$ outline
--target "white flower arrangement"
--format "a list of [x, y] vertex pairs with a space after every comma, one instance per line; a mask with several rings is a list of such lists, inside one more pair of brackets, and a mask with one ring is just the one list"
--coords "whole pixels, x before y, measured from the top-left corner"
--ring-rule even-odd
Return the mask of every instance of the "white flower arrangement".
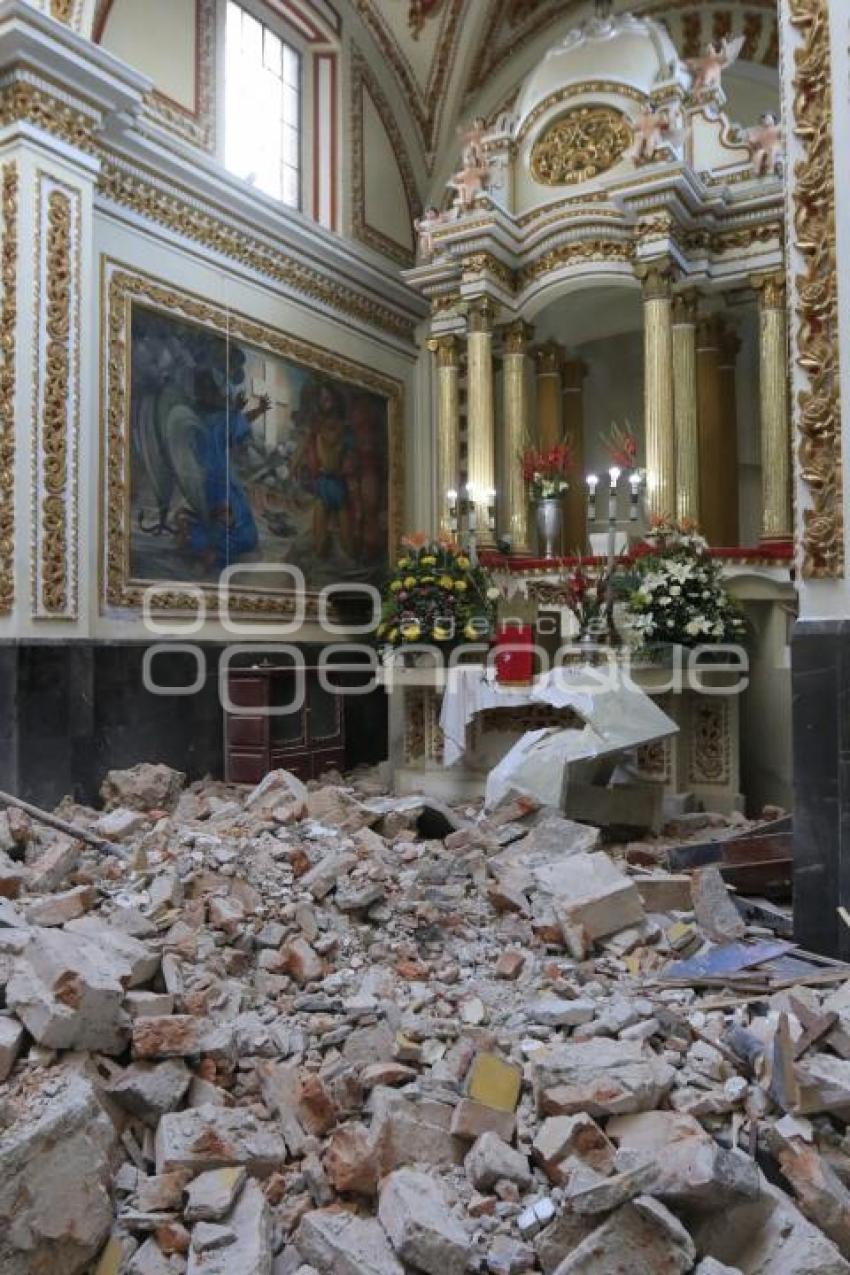
[[713, 643], [741, 642], [746, 636], [746, 621], [724, 588], [719, 564], [711, 558], [707, 542], [691, 526], [665, 522], [658, 525], [646, 538], [648, 552], [637, 560], [638, 581], [629, 601], [629, 624], [644, 644], [671, 643], [692, 646]]

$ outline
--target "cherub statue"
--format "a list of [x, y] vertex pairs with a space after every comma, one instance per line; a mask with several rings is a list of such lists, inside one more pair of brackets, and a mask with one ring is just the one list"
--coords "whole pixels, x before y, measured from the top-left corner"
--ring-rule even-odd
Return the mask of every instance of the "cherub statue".
[[654, 104], [650, 103], [640, 113], [634, 122], [634, 138], [629, 152], [630, 156], [636, 163], [645, 160], [652, 160], [664, 143], [665, 133], [669, 131], [670, 123], [667, 113], [659, 110]]
[[469, 128], [458, 130], [463, 140], [462, 159], [462, 168], [448, 183], [449, 187], [457, 192], [456, 206], [461, 213], [470, 208], [478, 195], [486, 190], [489, 184], [491, 169], [485, 155], [483, 139], [486, 127], [485, 119], [479, 116], [475, 118]]
[[782, 124], [772, 112], [766, 112], [761, 115], [759, 125], [747, 131], [746, 140], [756, 174], [760, 177], [778, 174], [782, 171]]
[[745, 37], [741, 36], [730, 41], [724, 36], [717, 44], [709, 43], [703, 56], [686, 60], [687, 64], [694, 77], [692, 92], [696, 100], [705, 97], [722, 88], [722, 73], [738, 59], [745, 42]]
[[442, 222], [443, 216], [435, 206], [431, 205], [426, 208], [421, 217], [414, 221], [414, 227], [418, 236], [418, 247], [420, 258], [429, 259], [433, 256], [434, 250], [433, 232], [436, 226]]

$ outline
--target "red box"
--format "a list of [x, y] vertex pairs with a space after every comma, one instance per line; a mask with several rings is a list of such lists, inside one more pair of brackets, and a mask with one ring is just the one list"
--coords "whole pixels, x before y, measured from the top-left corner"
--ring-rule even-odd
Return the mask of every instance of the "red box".
[[496, 678], [499, 684], [505, 686], [528, 686], [534, 681], [534, 630], [532, 625], [501, 624], [494, 641]]

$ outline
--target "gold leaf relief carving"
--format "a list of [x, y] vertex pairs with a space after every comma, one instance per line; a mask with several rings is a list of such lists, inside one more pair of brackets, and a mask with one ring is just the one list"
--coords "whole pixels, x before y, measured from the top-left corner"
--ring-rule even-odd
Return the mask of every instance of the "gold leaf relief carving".
[[632, 132], [628, 119], [620, 112], [607, 106], [584, 106], [573, 109], [556, 121], [534, 145], [531, 156], [531, 173], [535, 180], [546, 185], [570, 185], [589, 180], [613, 167], [622, 157], [632, 142]]
[[18, 222], [18, 170], [14, 163], [3, 166], [0, 211], [2, 218], [2, 246], [0, 250], [0, 281], [3, 285], [0, 300], [0, 614], [10, 614], [14, 603], [14, 545], [15, 523], [14, 494], [17, 290]]
[[835, 220], [835, 178], [832, 127], [829, 15], [827, 0], [790, 0], [791, 23], [803, 41], [794, 53], [793, 129], [804, 151], [794, 170], [793, 208], [795, 245], [803, 264], [796, 278], [796, 359], [807, 381], [797, 394], [798, 461], [810, 504], [803, 512], [802, 555], [804, 576], [832, 578], [844, 576], [843, 478], [842, 472]]

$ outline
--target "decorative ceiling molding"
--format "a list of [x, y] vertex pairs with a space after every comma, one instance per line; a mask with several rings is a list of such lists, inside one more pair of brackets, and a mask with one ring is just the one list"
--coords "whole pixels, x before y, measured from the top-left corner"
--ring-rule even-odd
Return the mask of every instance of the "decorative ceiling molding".
[[386, 0], [351, 0], [395, 75], [405, 95], [423, 143], [429, 170], [439, 133], [442, 114], [460, 39], [463, 12], [468, 9], [469, 0], [444, 0], [435, 16], [442, 24], [436, 39], [434, 55], [428, 72], [427, 83], [424, 88], [403, 45], [417, 39], [410, 30], [402, 34], [390, 24]]
[[365, 168], [366, 158], [366, 142], [364, 124], [364, 95], [368, 94], [392, 145], [405, 193], [411, 226], [422, 209], [411, 161], [393, 109], [359, 49], [352, 44], [351, 73], [352, 77], [352, 233], [357, 239], [403, 265], [410, 266], [415, 258], [414, 251], [369, 224], [367, 217]]
[[[775, 0], [684, 0], [632, 0], [627, 4], [618, 4], [617, 8], [628, 9], [637, 15], [652, 16], [666, 23], [682, 56], [692, 56], [701, 51], [707, 42], [733, 32], [743, 34], [746, 40], [743, 59], [776, 67], [778, 62], [778, 29]], [[467, 86], [468, 92], [474, 93], [515, 54], [548, 28], [560, 23], [572, 12], [579, 18], [590, 10], [584, 0], [498, 0], [488, 39], [482, 45], [472, 66]]]

